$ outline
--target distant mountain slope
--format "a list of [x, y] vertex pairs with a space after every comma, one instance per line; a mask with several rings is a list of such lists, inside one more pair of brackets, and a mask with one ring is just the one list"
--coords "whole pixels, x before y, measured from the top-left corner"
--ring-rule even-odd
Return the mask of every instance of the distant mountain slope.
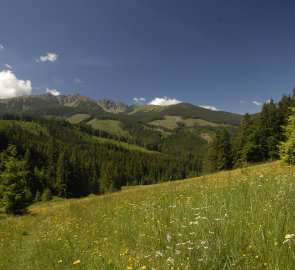
[[242, 119], [242, 115], [221, 111], [214, 111], [186, 103], [181, 103], [175, 105], [165, 106], [161, 106], [147, 105], [142, 108], [141, 107], [137, 108], [130, 114], [139, 120], [147, 122], [164, 119], [165, 116], [180, 116], [184, 119], [202, 119], [210, 122], [217, 123], [221, 123], [235, 125], [239, 125]]
[[114, 101], [109, 99], [102, 99], [97, 101], [97, 103], [102, 107], [104, 111], [114, 113], [126, 113], [130, 112], [134, 110], [133, 106], [129, 106], [123, 103], [118, 101]]
[[[75, 94], [55, 96], [50, 94], [42, 94], [44, 95], [24, 96], [0, 100], [0, 113], [30, 113], [51, 114], [51, 112], [56, 115], [55, 111], [59, 111], [63, 116], [64, 112], [63, 111], [67, 112], [72, 111], [73, 113], [82, 112], [101, 112], [104, 110], [96, 102], [92, 100], [88, 97], [82, 96], [79, 94]], [[69, 110], [66, 108], [73, 108], [73, 110]]]

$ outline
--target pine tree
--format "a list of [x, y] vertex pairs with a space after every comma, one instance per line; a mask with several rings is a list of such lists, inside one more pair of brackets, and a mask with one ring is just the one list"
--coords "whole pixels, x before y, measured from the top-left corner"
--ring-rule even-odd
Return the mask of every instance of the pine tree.
[[245, 150], [245, 146], [249, 138], [250, 131], [251, 127], [251, 118], [250, 116], [247, 112], [244, 116], [241, 124], [237, 130], [234, 136], [232, 145], [233, 155], [233, 163], [235, 167], [239, 167], [246, 163], [247, 163], [247, 155]]
[[11, 214], [18, 215], [26, 213], [27, 208], [31, 201], [31, 195], [28, 184], [29, 182], [29, 172], [26, 166], [26, 162], [23, 160], [17, 157], [17, 151], [15, 146], [9, 145], [7, 149], [2, 153], [1, 153], [4, 170], [0, 174], [0, 198], [6, 212]]
[[285, 135], [287, 140], [281, 144], [280, 149], [280, 156], [282, 160], [286, 162], [291, 164], [295, 164], [295, 106], [292, 110], [292, 113], [289, 118], [287, 126], [285, 128]]
[[232, 158], [231, 141], [230, 136], [227, 130], [225, 129], [220, 130], [222, 131], [218, 131], [217, 130], [215, 139], [213, 142], [210, 146], [205, 157], [204, 164], [204, 168], [205, 172], [210, 172], [219, 171], [227, 169], [230, 169], [232, 166]]
[[71, 173], [72, 173], [71, 169], [71, 165], [69, 161], [69, 157], [68, 153], [64, 150], [60, 153], [56, 166], [56, 187], [58, 194], [58, 196], [63, 197], [67, 197], [70, 195], [69, 186], [71, 179]]
[[102, 193], [109, 193], [115, 191], [119, 189], [121, 185], [120, 184], [120, 176], [118, 172], [118, 168], [112, 163], [114, 162], [106, 162], [102, 168], [102, 170], [100, 180], [100, 189]]

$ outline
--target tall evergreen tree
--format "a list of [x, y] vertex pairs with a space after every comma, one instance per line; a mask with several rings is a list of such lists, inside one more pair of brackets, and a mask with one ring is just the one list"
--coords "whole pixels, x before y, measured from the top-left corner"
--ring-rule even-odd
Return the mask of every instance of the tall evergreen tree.
[[291, 164], [295, 164], [295, 106], [292, 110], [292, 114], [289, 116], [288, 123], [285, 129], [286, 142], [283, 142], [280, 147], [280, 156], [282, 160], [286, 162]]
[[1, 202], [6, 212], [14, 215], [25, 214], [26, 210], [32, 199], [28, 183], [29, 183], [29, 170], [27, 169], [25, 160], [21, 159], [17, 157], [17, 151], [15, 146], [9, 145], [5, 151], [1, 153], [1, 157], [3, 169], [0, 173], [0, 194]]

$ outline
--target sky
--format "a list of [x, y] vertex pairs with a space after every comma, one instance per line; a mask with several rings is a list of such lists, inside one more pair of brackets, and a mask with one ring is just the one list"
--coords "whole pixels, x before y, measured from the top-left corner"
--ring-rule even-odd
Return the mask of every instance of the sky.
[[291, 94], [295, 85], [295, 1], [251, 0], [129, 0], [0, 0], [0, 98], [49, 92], [56, 95], [60, 94], [78, 93], [95, 99], [108, 98], [131, 104], [152, 104], [167, 105], [179, 102], [186, 102], [212, 109], [234, 112], [242, 114], [246, 112], [253, 113], [260, 111], [262, 104], [272, 98], [277, 101], [285, 94]]

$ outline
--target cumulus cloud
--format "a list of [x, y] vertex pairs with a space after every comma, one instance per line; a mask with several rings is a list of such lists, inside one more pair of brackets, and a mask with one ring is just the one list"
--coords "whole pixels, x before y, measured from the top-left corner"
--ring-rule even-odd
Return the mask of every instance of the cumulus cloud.
[[252, 101], [253, 104], [257, 106], [261, 106], [263, 104], [260, 102], [256, 101]]
[[82, 84], [80, 83], [85, 83], [83, 81], [78, 78], [75, 78], [75, 83]]
[[10, 69], [12, 69], [12, 66], [8, 64], [4, 64], [5, 68]]
[[4, 46], [0, 43], [0, 51], [4, 50]]
[[36, 62], [55, 62], [57, 60], [58, 56], [56, 53], [52, 52], [46, 52], [48, 53], [44, 56], [40, 56], [39, 59], [36, 60]]
[[216, 106], [206, 105], [199, 105], [199, 107], [200, 107], [211, 110], [215, 111], [219, 111], [220, 110], [215, 107]]
[[145, 102], [146, 100], [146, 99], [142, 97], [138, 98], [136, 97], [132, 99], [137, 103]]
[[174, 98], [169, 98], [165, 96], [163, 98], [159, 98], [157, 97], [148, 103], [148, 105], [155, 105], [166, 106], [173, 105], [183, 102]]
[[46, 93], [53, 94], [51, 95], [57, 96], [61, 95], [61, 92], [56, 89], [48, 89], [47, 87]]
[[31, 82], [30, 80], [21, 80], [17, 79], [17, 78], [14, 73], [13, 73], [9, 70], [2, 70], [4, 71], [0, 71], [0, 98], [8, 98], [25, 95], [30, 95], [32, 91], [32, 87]]

